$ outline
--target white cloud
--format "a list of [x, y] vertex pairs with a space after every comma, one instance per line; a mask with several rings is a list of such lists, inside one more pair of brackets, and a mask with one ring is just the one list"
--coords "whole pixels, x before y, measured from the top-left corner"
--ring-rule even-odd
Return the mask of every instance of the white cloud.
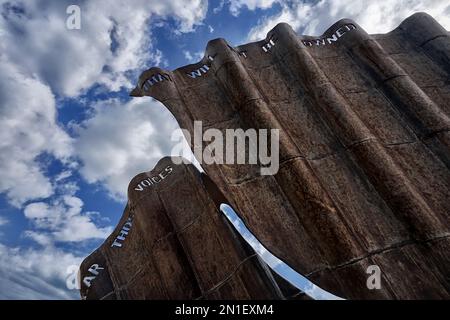
[[215, 14], [219, 13], [223, 8], [225, 4], [225, 1], [227, 0], [221, 0], [219, 4], [215, 7], [213, 8], [212, 12]]
[[302, 34], [311, 35], [320, 35], [337, 20], [344, 18], [348, 18], [352, 19], [362, 26], [369, 34], [384, 33], [391, 31], [396, 27], [406, 18], [416, 12], [426, 12], [432, 16], [447, 29], [450, 29], [450, 4], [448, 1], [436, 0], [380, 0], [376, 1], [366, 0], [357, 1], [347, 0], [320, 0], [322, 1], [309, 2], [303, 1], [299, 2], [281, 1], [282, 10], [276, 14], [263, 19], [249, 32], [248, 41], [254, 41], [264, 39], [266, 35], [277, 23], [284, 22], [288, 23], [297, 31]]
[[80, 266], [82, 258], [53, 247], [49, 247], [37, 250], [33, 249], [11, 248], [0, 243], [0, 299], [79, 299], [79, 292], [76, 290], [68, 290], [66, 286], [67, 271], [70, 266]]
[[[55, 184], [68, 177], [67, 169], [53, 180], [45, 174], [46, 166], [37, 158], [45, 152], [69, 165], [72, 153], [72, 140], [56, 120], [57, 114], [54, 93], [73, 97], [96, 83], [105, 85], [109, 90], [118, 90], [122, 87], [131, 87], [130, 78], [134, 81], [138, 72], [148, 63], [165, 63], [161, 51], [152, 47], [152, 36], [149, 27], [151, 19], [171, 18], [177, 25], [176, 32], [190, 32], [206, 16], [207, 2], [203, 0], [185, 2], [180, 0], [160, 1], [153, 0], [117, 1], [111, 2], [103, 0], [80, 2], [81, 14], [81, 30], [67, 30], [66, 25], [66, 9], [71, 1], [0, 1], [0, 100], [0, 134], [2, 138], [0, 145], [0, 193], [5, 193], [10, 203], [18, 207], [31, 200], [50, 197], [55, 193]], [[66, 191], [73, 194], [78, 186], [69, 183]]]
[[[37, 1], [29, 2], [0, 0], [0, 71], [2, 75], [0, 79], [0, 132], [2, 139], [0, 143], [0, 193], [5, 193], [10, 203], [18, 207], [30, 200], [49, 197], [55, 193], [55, 185], [66, 178], [69, 171], [65, 170], [52, 181], [45, 173], [46, 166], [38, 161], [38, 156], [47, 153], [62, 161], [71, 169], [72, 140], [56, 121], [55, 93], [68, 96], [73, 96], [97, 83], [105, 85], [109, 90], [118, 90], [122, 87], [130, 88], [137, 77], [137, 73], [148, 63], [166, 63], [161, 51], [152, 47], [152, 35], [149, 26], [152, 19], [158, 21], [170, 17], [177, 25], [175, 32], [191, 32], [207, 13], [207, 0], [186, 1], [179, 0], [161, 1], [153, 0], [115, 1], [95, 0], [78, 3], [81, 9], [81, 30], [67, 30], [66, 25], [66, 8], [72, 1]], [[69, 181], [66, 185], [67, 193], [73, 194], [78, 187]]]
[[148, 63], [161, 63], [161, 52], [153, 48], [151, 31], [148, 26], [151, 19], [172, 18], [177, 24], [176, 33], [189, 32], [203, 19], [207, 11], [207, 1], [203, 0], [186, 1], [178, 0], [161, 1], [157, 0], [128, 0], [112, 1], [100, 0], [84, 1], [79, 4], [81, 11], [81, 30], [67, 30], [66, 25], [66, 9], [73, 1], [41, 1], [13, 2], [0, 0], [1, 9], [0, 22], [0, 50], [14, 63], [21, 66], [22, 70], [30, 74], [36, 74], [39, 80], [49, 85], [55, 93], [70, 96], [75, 96], [96, 83], [104, 84], [110, 90], [118, 90], [123, 86], [131, 88], [132, 84], [125, 73], [136, 72]]
[[204, 54], [204, 52], [200, 51], [193, 53], [187, 50], [183, 50], [183, 54], [185, 58], [189, 63], [193, 63], [197, 62], [203, 58]]
[[47, 247], [55, 245], [54, 244], [52, 237], [48, 234], [46, 233], [42, 233], [35, 231], [30, 230], [26, 230], [23, 234], [27, 238], [31, 239], [40, 245], [44, 247]]
[[32, 231], [27, 232], [24, 234], [42, 245], [48, 245], [54, 241], [59, 242], [72, 242], [98, 238], [99, 239], [105, 239], [112, 231], [112, 227], [108, 227], [100, 228], [96, 226], [90, 215], [82, 212], [83, 203], [82, 200], [74, 196], [64, 196], [54, 201], [50, 204], [43, 202], [36, 202], [28, 204], [24, 210], [25, 217], [31, 220], [34, 226], [40, 232]]
[[59, 182], [68, 178], [72, 175], [72, 171], [70, 170], [65, 170], [63, 171], [57, 175], [55, 176], [54, 180], [55, 182]]
[[0, 192], [5, 192], [10, 202], [14, 205], [19, 207], [26, 201], [37, 198], [44, 198], [53, 194], [54, 189], [50, 180], [45, 174], [43, 169], [36, 157], [45, 152], [64, 162], [68, 162], [72, 151], [70, 138], [58, 125], [56, 121], [56, 111], [54, 98], [49, 87], [43, 84], [33, 77], [28, 77], [20, 71], [4, 57], [0, 57], [0, 134], [1, 138], [0, 145]]
[[134, 99], [126, 103], [115, 100], [102, 101], [93, 106], [93, 116], [82, 123], [74, 125], [74, 129], [78, 136], [76, 143], [76, 152], [82, 163], [80, 170], [81, 175], [90, 183], [102, 183], [112, 196], [120, 200], [125, 200], [128, 185], [131, 179], [137, 174], [151, 169], [161, 157], [171, 154], [171, 150], [175, 143], [170, 141], [172, 132], [178, 128], [178, 124], [170, 113], [161, 103], [147, 97], [147, 98]]
[[[54, 179], [56, 183], [55, 182], [57, 193], [60, 195], [65, 195], [70, 196], [75, 195], [80, 188], [79, 187], [76, 181], [70, 181], [66, 180], [67, 178], [59, 180]], [[58, 176], [55, 177], [58, 178]]]
[[280, 0], [229, 0], [229, 5], [230, 3], [229, 9], [232, 14], [236, 16], [239, 15], [240, 11], [245, 7], [249, 10], [262, 9], [267, 9], [271, 7], [275, 3], [280, 2]]
[[183, 54], [186, 60], [190, 62], [194, 60], [192, 55], [190, 51], [186, 50], [183, 50]]
[[[111, 227], [98, 227], [109, 223], [96, 212], [83, 212], [83, 201], [74, 195], [79, 188], [72, 176], [79, 169], [74, 159], [73, 140], [58, 123], [55, 97], [76, 96], [98, 83], [109, 91], [132, 87], [139, 72], [149, 64], [167, 64], [161, 51], [152, 46], [152, 20], [159, 22], [169, 19], [177, 25], [174, 32], [178, 34], [192, 31], [203, 19], [207, 10], [207, 0], [184, 1], [180, 0], [159, 1], [155, 0], [115, 1], [97, 0], [77, 2], [81, 9], [81, 30], [66, 30], [66, 8], [73, 1], [0, 1], [0, 154], [0, 190], [15, 207], [24, 207], [25, 217], [31, 221], [30, 228], [22, 234], [42, 246], [40, 250], [0, 247], [0, 298], [66, 298], [78, 296], [61, 289], [62, 266], [81, 261], [78, 257], [56, 249], [56, 245], [90, 239], [104, 239], [111, 231]], [[153, 160], [164, 154], [155, 151], [147, 165], [142, 164], [150, 158], [143, 152], [153, 152], [157, 149], [148, 146], [141, 151], [132, 141], [129, 151], [126, 139], [144, 134], [144, 140], [154, 130], [164, 130], [164, 121], [152, 112], [136, 112], [141, 117], [150, 115], [147, 122], [137, 125], [139, 118], [132, 118], [129, 126], [124, 124], [125, 137], [120, 139], [120, 134], [110, 136], [119, 141], [109, 147], [120, 149], [123, 143], [124, 152], [133, 151], [134, 155], [129, 156], [119, 153], [114, 159], [112, 168], [120, 170], [115, 174], [105, 168], [100, 174], [90, 172], [103, 151], [100, 144], [95, 144], [96, 150], [84, 138], [105, 124], [102, 120], [111, 122], [104, 127], [113, 131], [121, 128], [116, 118], [107, 118], [108, 111], [97, 111], [98, 118], [84, 122], [79, 144], [81, 159], [87, 159], [84, 174], [92, 181], [106, 182], [111, 192], [124, 194], [130, 176], [150, 168]], [[59, 174], [48, 173], [50, 160], [44, 154], [63, 163]], [[116, 108], [112, 116], [128, 117]], [[109, 136], [101, 136], [96, 141], [101, 143], [108, 140]], [[151, 144], [150, 139], [134, 142]], [[4, 225], [8, 220], [0, 218], [0, 224]], [[155, 134], [161, 141], [167, 138]], [[59, 281], [57, 286], [48, 281]], [[152, 128], [151, 121], [158, 121]]]

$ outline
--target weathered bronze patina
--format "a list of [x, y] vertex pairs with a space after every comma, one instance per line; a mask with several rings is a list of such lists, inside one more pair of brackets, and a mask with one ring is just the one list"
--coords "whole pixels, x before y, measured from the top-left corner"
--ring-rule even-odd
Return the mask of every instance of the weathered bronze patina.
[[[432, 17], [422, 13], [411, 16], [389, 34], [369, 35], [353, 20], [340, 20], [319, 37], [298, 36], [288, 24], [279, 24], [261, 41], [233, 48], [223, 39], [211, 40], [207, 46], [205, 56], [200, 62], [171, 71], [153, 68], [143, 72], [132, 96], [151, 96], [160, 101], [172, 112], [181, 127], [193, 132], [193, 121], [202, 121], [204, 128], [280, 129], [280, 169], [275, 176], [261, 176], [258, 165], [202, 164], [207, 174], [241, 216], [244, 222], [266, 247], [296, 270], [327, 290], [344, 298], [357, 299], [437, 299], [450, 297], [450, 35]], [[157, 256], [148, 254], [155, 245], [153, 241], [184, 225], [201, 206], [213, 206], [199, 186], [184, 189], [183, 181], [175, 177], [178, 182], [176, 199], [152, 191], [136, 208], [137, 194], [132, 189], [127, 211], [135, 211], [133, 223], [145, 230], [145, 239], [127, 239], [129, 246], [142, 246], [133, 263], [98, 250], [99, 259], [107, 258], [111, 281], [128, 288], [139, 272], [156, 273], [155, 264], [159, 265], [161, 276], [148, 278], [146, 285], [155, 289], [141, 298], [163, 297], [162, 287], [166, 288], [167, 297], [218, 297], [204, 295], [226, 274], [244, 259], [234, 248], [224, 247], [220, 255], [212, 255], [207, 249], [200, 260], [207, 265], [230, 254], [227, 271], [218, 276], [217, 270], [210, 271], [215, 278], [199, 279], [199, 274], [174, 261], [196, 259], [198, 252], [192, 248], [209, 248], [208, 223], [204, 224], [204, 235], [200, 231], [176, 255], [177, 243], [163, 242], [172, 248]], [[254, 280], [249, 286], [233, 287], [234, 297], [271, 296], [264, 282]], [[366, 285], [368, 268], [376, 264], [381, 270], [381, 289], [370, 290]], [[171, 218], [171, 226], [161, 217], [183, 211], [179, 216]], [[112, 285], [106, 280], [97, 290], [108, 291]], [[208, 210], [208, 219], [217, 220], [217, 215]], [[138, 206], [142, 212], [153, 212], [147, 215], [135, 213]], [[90, 263], [84, 262], [84, 273]], [[167, 188], [161, 183], [154, 188]]]

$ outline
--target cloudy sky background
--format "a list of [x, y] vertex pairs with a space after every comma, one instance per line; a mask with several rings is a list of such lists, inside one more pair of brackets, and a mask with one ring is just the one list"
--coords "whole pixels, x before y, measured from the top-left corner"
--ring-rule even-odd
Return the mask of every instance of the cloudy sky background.
[[[64, 299], [79, 298], [78, 292], [66, 288], [67, 269], [77, 264], [104, 240], [119, 220], [126, 201], [126, 190], [129, 180], [137, 173], [151, 169], [159, 158], [170, 153], [172, 145], [169, 138], [177, 125], [170, 113], [159, 103], [147, 97], [131, 99], [128, 95], [140, 72], [152, 66], [174, 69], [200, 59], [209, 40], [223, 36], [233, 46], [264, 38], [267, 32], [280, 21], [289, 22], [300, 34], [319, 35], [340, 18], [352, 18], [370, 33], [384, 33], [393, 29], [405, 18], [418, 11], [425, 11], [437, 19], [446, 29], [450, 31], [450, 0], [361, 0], [282, 1], [270, 0], [205, 1], [201, 0], [47, 1], [43, 0], [13, 1], [0, 1], [0, 299]], [[72, 3], [81, 7], [81, 30], [66, 29], [66, 9]]]

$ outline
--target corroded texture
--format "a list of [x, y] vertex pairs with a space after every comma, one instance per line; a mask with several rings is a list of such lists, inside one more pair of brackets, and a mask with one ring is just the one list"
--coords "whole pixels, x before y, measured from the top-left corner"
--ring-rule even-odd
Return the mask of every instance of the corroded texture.
[[[166, 157], [159, 161], [152, 171], [139, 174], [131, 180], [128, 191], [129, 200], [124, 213], [116, 229], [101, 247], [84, 260], [80, 268], [81, 290], [82, 297], [88, 299], [279, 299], [283, 297], [271, 274], [260, 262], [256, 255], [242, 240], [217, 207], [222, 196], [218, 190], [210, 196], [200, 173], [190, 164], [175, 165], [170, 157]], [[92, 274], [88, 269], [93, 266], [103, 268], [97, 271], [98, 275]], [[126, 225], [131, 218], [131, 224]]]
[[[259, 240], [275, 254], [325, 289], [345, 298], [450, 298], [450, 170], [450, 36], [433, 18], [425, 14], [414, 14], [391, 33], [370, 36], [352, 20], [342, 20], [333, 25], [321, 37], [297, 36], [288, 24], [279, 24], [261, 41], [232, 48], [222, 38], [208, 42], [205, 56], [200, 62], [171, 71], [154, 68], [144, 71], [132, 96], [149, 95], [162, 102], [174, 115], [181, 127], [193, 132], [193, 120], [203, 120], [203, 130], [213, 127], [221, 130], [239, 128], [277, 128], [281, 130], [280, 145], [280, 170], [275, 176], [261, 176], [257, 165], [203, 164], [204, 169]], [[382, 289], [368, 291], [366, 268], [375, 264], [381, 267], [382, 275]], [[147, 206], [160, 201], [156, 196], [149, 196]], [[174, 200], [169, 206], [184, 207], [184, 203]], [[165, 230], [154, 226], [154, 234]]]

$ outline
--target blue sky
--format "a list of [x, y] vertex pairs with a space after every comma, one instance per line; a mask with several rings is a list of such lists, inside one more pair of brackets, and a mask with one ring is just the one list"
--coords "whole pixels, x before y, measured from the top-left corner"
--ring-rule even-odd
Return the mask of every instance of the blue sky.
[[[66, 287], [67, 269], [77, 264], [104, 240], [119, 220], [126, 201], [125, 194], [129, 180], [139, 172], [150, 170], [160, 157], [170, 154], [172, 143], [168, 138], [177, 127], [175, 120], [161, 104], [149, 98], [131, 99], [128, 95], [140, 72], [152, 66], [173, 69], [199, 60], [208, 41], [221, 36], [233, 46], [264, 38], [267, 31], [281, 21], [290, 23], [300, 34], [319, 35], [340, 18], [352, 18], [370, 33], [383, 33], [392, 30], [405, 18], [417, 11], [424, 11], [434, 16], [445, 28], [450, 29], [450, 0], [398, 0], [360, 1], [340, 0], [304, 1], [263, 0], [211, 1], [154, 0], [116, 1], [97, 0], [83, 1], [0, 1], [0, 275], [0, 299], [65, 299], [78, 298], [78, 292]], [[81, 30], [69, 30], [66, 26], [66, 7], [75, 3], [81, 8]]]
[[224, 214], [246, 241], [269, 267], [287, 281], [315, 300], [341, 300], [342, 298], [334, 295], [331, 293], [324, 290], [297, 272], [283, 261], [274, 255], [254, 236], [231, 206], [227, 204], [223, 204], [219, 207]]

